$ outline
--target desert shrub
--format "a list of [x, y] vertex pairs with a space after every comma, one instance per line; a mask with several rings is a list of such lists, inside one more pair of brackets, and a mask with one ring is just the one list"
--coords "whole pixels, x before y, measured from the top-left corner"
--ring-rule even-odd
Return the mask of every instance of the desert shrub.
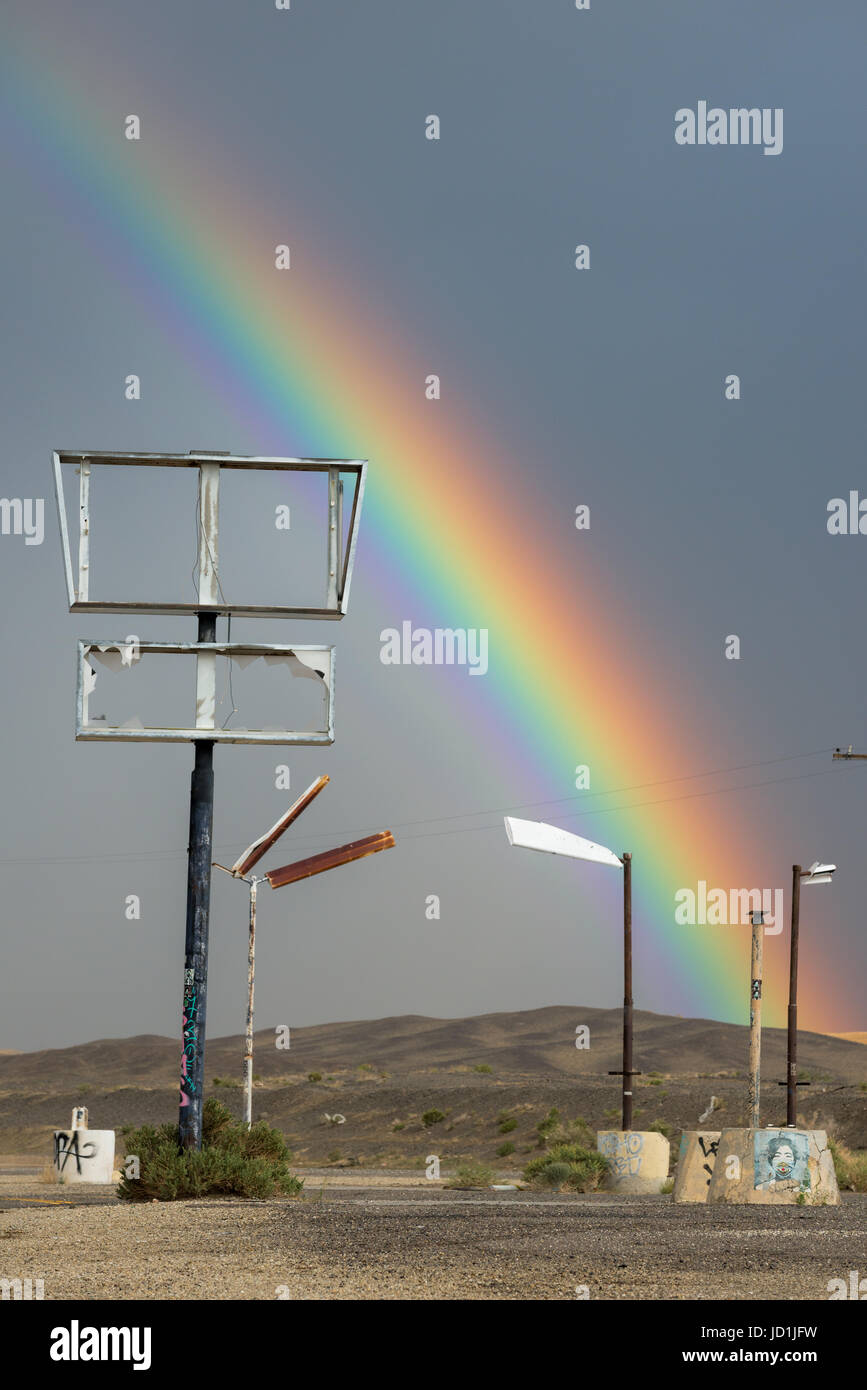
[[537, 1125], [538, 1147], [543, 1148], [545, 1147], [551, 1134], [560, 1126], [561, 1120], [560, 1112], [556, 1107], [552, 1107], [547, 1116]]
[[572, 1174], [572, 1167], [568, 1162], [549, 1160], [539, 1171], [537, 1175], [538, 1185], [549, 1186], [559, 1191]]
[[488, 1064], [483, 1063], [475, 1065], [473, 1069], [476, 1073], [485, 1074], [492, 1074], [493, 1068]]
[[322, 1081], [322, 1075], [319, 1071], [314, 1071], [308, 1074], [308, 1082], [313, 1083], [317, 1083]]
[[506, 1134], [515, 1130], [519, 1124], [515, 1117], [502, 1114], [498, 1120], [498, 1129], [501, 1134]]
[[867, 1192], [867, 1151], [853, 1151], [838, 1141], [829, 1137], [829, 1146], [832, 1153], [838, 1184], [841, 1190]]
[[584, 1118], [579, 1116], [570, 1121], [557, 1120], [553, 1127], [547, 1130], [545, 1134], [540, 1136], [538, 1147], [551, 1149], [559, 1145], [577, 1145], [582, 1148], [596, 1150], [596, 1134]]
[[295, 1196], [304, 1184], [288, 1171], [291, 1157], [282, 1135], [260, 1121], [248, 1131], [243, 1123], [236, 1123], [227, 1108], [211, 1096], [203, 1107], [202, 1150], [179, 1150], [178, 1127], [172, 1124], [124, 1129], [125, 1152], [139, 1158], [139, 1177], [135, 1179], [123, 1175], [117, 1188], [117, 1196], [128, 1201], [177, 1200], [216, 1194], [228, 1194], [252, 1198], [267, 1198], [279, 1193]]
[[447, 1180], [444, 1186], [448, 1188], [457, 1189], [488, 1188], [491, 1184], [494, 1177], [493, 1170], [480, 1163], [469, 1162], [460, 1166], [452, 1177]]
[[512, 1154], [516, 1151], [514, 1144], [509, 1141], [506, 1141], [497, 1148], [496, 1153], [498, 1157], [506, 1157]]
[[650, 1132], [654, 1132], [659, 1133], [669, 1139], [673, 1131], [673, 1126], [662, 1118], [658, 1118], [651, 1122], [648, 1128]]
[[445, 1120], [446, 1116], [441, 1110], [434, 1108], [427, 1111], [422, 1114], [422, 1123], [427, 1127], [440, 1123]]
[[574, 1143], [557, 1145], [544, 1155], [531, 1160], [524, 1170], [524, 1179], [533, 1186], [568, 1187], [575, 1191], [586, 1192], [596, 1190], [607, 1172], [608, 1164], [604, 1156], [595, 1151]]

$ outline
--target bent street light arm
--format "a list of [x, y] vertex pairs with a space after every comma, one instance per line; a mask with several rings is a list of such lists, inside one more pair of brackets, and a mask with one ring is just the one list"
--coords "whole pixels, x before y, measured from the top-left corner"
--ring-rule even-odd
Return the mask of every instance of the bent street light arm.
[[396, 844], [391, 831], [382, 831], [338, 848], [326, 851], [297, 862], [266, 873], [265, 876], [273, 889], [289, 884], [392, 847]]
[[244, 878], [249, 871], [268, 851], [330, 781], [328, 775], [322, 775], [305, 791], [271, 829], [248, 846], [231, 870], [237, 877]]

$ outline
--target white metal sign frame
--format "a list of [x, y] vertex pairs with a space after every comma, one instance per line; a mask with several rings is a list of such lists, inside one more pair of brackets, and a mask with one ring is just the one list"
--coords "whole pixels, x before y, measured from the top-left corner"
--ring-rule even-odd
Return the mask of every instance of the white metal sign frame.
[[[335, 648], [330, 646], [233, 643], [158, 643], [136, 640], [133, 648], [129, 639], [112, 641], [79, 641], [76, 701], [76, 741], [182, 742], [204, 740], [217, 743], [254, 744], [329, 745], [334, 742], [334, 702]], [[184, 728], [166, 728], [99, 725], [89, 720], [88, 700], [94, 684], [94, 669], [90, 654], [102, 655], [117, 649], [120, 665], [129, 667], [144, 653], [184, 654], [196, 656], [198, 668], [196, 726]], [[320, 680], [325, 698], [322, 727], [309, 731], [227, 728], [217, 726], [214, 700], [216, 656], [286, 661], [293, 675]]]
[[[54, 482], [63, 551], [65, 577], [70, 611], [149, 613], [193, 615], [201, 612], [259, 617], [295, 617], [332, 620], [341, 619], [347, 610], [368, 463], [364, 460], [354, 460], [237, 456], [199, 452], [182, 455], [56, 450], [53, 454]], [[201, 480], [200, 521], [213, 573], [202, 573], [199, 599], [188, 602], [161, 602], [95, 599], [90, 596], [90, 493], [92, 466], [137, 466], [199, 469]], [[219, 476], [222, 469], [322, 473], [328, 477], [327, 521], [325, 566], [326, 596], [324, 608], [243, 604], [226, 599], [216, 582], [219, 529]], [[64, 465], [77, 465], [79, 473], [78, 565], [73, 568], [62, 471]], [[354, 476], [355, 486], [345, 548], [343, 544], [343, 488], [341, 474]]]

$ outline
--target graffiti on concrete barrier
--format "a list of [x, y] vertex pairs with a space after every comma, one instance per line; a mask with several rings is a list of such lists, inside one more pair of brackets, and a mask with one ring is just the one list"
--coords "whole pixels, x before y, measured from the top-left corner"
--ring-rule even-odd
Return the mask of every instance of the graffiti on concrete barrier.
[[599, 1150], [608, 1160], [613, 1173], [619, 1177], [637, 1177], [641, 1171], [644, 1138], [640, 1132], [627, 1132], [621, 1136], [618, 1132], [610, 1132], [599, 1136]]
[[707, 1174], [706, 1182], [709, 1188], [714, 1164], [708, 1160], [715, 1159], [718, 1151], [721, 1135], [715, 1140], [708, 1139], [705, 1135], [698, 1134], [698, 1143], [705, 1160], [702, 1168]]
[[63, 1173], [71, 1157], [75, 1159], [75, 1170], [79, 1176], [82, 1172], [82, 1161], [86, 1161], [95, 1157], [97, 1146], [93, 1140], [80, 1145], [79, 1136], [81, 1131], [75, 1129], [68, 1132], [58, 1131], [54, 1132], [54, 1161], [59, 1173]]
[[786, 1130], [765, 1130], [756, 1132], [754, 1147], [754, 1190], [772, 1191], [809, 1191], [811, 1183], [808, 1161], [808, 1139], [806, 1135]]

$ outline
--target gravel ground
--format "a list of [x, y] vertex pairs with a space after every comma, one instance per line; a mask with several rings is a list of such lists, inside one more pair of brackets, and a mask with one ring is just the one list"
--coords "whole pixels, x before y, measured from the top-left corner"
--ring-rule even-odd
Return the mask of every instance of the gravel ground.
[[827, 1280], [867, 1270], [867, 1195], [847, 1194], [838, 1208], [674, 1206], [669, 1198], [559, 1197], [546, 1194], [477, 1192], [382, 1187], [322, 1189], [309, 1177], [303, 1199], [243, 1202], [232, 1199], [134, 1205], [116, 1203], [111, 1189], [90, 1189], [86, 1195], [11, 1176], [0, 1179], [0, 1278], [44, 1278], [46, 1299], [420, 1299], [575, 1299], [582, 1285], [594, 1299], [827, 1299]]

